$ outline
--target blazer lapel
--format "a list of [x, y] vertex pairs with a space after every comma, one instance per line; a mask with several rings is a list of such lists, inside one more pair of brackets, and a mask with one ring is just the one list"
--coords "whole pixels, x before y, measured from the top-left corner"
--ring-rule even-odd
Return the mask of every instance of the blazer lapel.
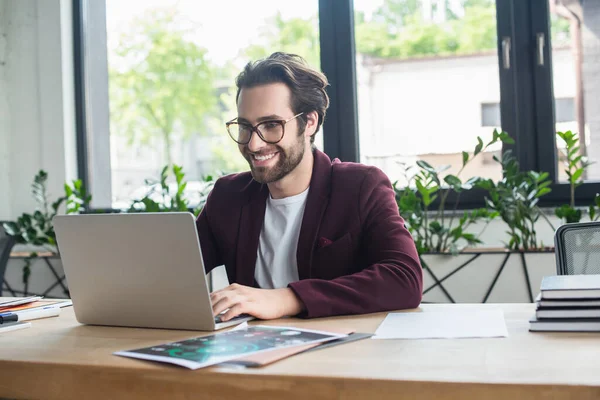
[[262, 184], [249, 197], [248, 201], [242, 208], [238, 233], [236, 261], [236, 283], [247, 286], [255, 286], [254, 276], [257, 256], [257, 252], [260, 234], [263, 225], [266, 206], [266, 201], [269, 193], [267, 185]]
[[311, 278], [311, 270], [312, 260], [317, 240], [317, 236], [324, 213], [328, 205], [329, 199], [331, 172], [331, 161], [327, 155], [315, 148], [314, 153], [314, 162], [309, 191], [307, 199], [297, 246], [297, 259], [299, 280]]

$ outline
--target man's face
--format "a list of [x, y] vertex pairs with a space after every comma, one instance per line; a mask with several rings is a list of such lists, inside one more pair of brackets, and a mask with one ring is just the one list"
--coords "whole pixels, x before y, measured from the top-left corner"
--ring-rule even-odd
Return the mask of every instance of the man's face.
[[[296, 168], [303, 158], [305, 150], [305, 138], [303, 132], [299, 132], [298, 118], [291, 120], [284, 125], [284, 135], [282, 140], [275, 144], [266, 143], [254, 132], [249, 143], [245, 145], [239, 145], [240, 151], [248, 162], [254, 179], [261, 183], [271, 183], [280, 180]], [[284, 83], [274, 83], [247, 88], [243, 88], [240, 93], [238, 101], [238, 121], [254, 125], [266, 119], [273, 120], [287, 120], [295, 116], [290, 106], [291, 91]]]

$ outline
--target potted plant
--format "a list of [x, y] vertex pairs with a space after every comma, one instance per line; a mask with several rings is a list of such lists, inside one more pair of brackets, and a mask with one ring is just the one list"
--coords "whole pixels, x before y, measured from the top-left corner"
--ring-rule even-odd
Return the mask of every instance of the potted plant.
[[91, 197], [83, 186], [81, 180], [74, 180], [71, 185], [64, 183], [65, 194], [51, 203], [47, 189], [48, 173], [41, 169], [36, 175], [32, 184], [32, 195], [38, 205], [32, 214], [24, 212], [16, 221], [4, 223], [3, 226], [7, 234], [14, 237], [16, 244], [25, 245], [29, 248], [33, 248], [24, 260], [22, 279], [25, 294], [27, 293], [32, 263], [42, 251], [58, 254], [56, 243], [56, 236], [52, 224], [52, 220], [64, 202], [66, 206], [66, 213], [70, 214], [83, 212], [89, 208]]
[[[552, 249], [543, 246], [538, 240], [536, 224], [541, 220], [548, 220], [538, 205], [539, 199], [550, 191], [548, 174], [531, 171], [520, 171], [518, 163], [510, 151], [506, 149], [501, 158], [493, 157], [502, 169], [502, 178], [498, 181], [474, 177], [462, 184], [452, 176], [444, 178], [447, 189], [443, 192], [440, 187], [439, 170], [421, 162], [417, 166], [421, 169], [415, 176], [412, 190], [405, 188], [398, 193], [399, 210], [414, 238], [418, 248], [425, 274], [424, 301], [437, 302], [477, 302], [498, 301], [502, 302], [531, 301], [536, 285], [543, 275], [555, 270]], [[475, 188], [486, 192], [485, 208], [463, 212], [459, 219], [444, 215], [445, 198], [450, 189], [460, 194]], [[507, 238], [504, 242], [504, 247], [491, 248], [482, 243], [481, 232], [490, 224], [507, 227]], [[479, 137], [473, 157], [499, 139], [508, 144], [513, 140], [505, 133], [494, 132], [493, 140], [485, 146]], [[427, 206], [433, 203], [432, 197], [441, 195], [439, 210], [428, 212]], [[547, 257], [545, 261], [537, 263], [527, 262], [525, 255], [535, 252], [535, 256]], [[530, 272], [531, 266], [543, 264], [547, 270]], [[463, 168], [472, 158], [463, 153]], [[480, 233], [473, 233], [478, 228]]]
[[127, 212], [173, 212], [190, 211], [196, 216], [200, 213], [213, 186], [216, 179], [211, 175], [204, 176], [202, 179], [202, 186], [193, 194], [198, 196], [198, 201], [192, 204], [187, 196], [190, 192], [186, 190], [189, 184], [184, 180], [185, 174], [182, 167], [177, 165], [172, 166], [174, 181], [169, 184], [169, 166], [167, 165], [162, 169], [158, 180], [146, 179], [145, 184], [147, 188], [145, 195], [140, 199], [134, 199]]
[[[494, 130], [492, 140], [485, 145], [482, 139], [478, 137], [478, 142], [471, 154], [465, 151], [462, 152], [462, 165], [457, 174], [447, 174], [443, 177], [440, 175], [451, 167], [447, 165], [435, 168], [423, 160], [416, 161], [418, 172], [410, 175], [413, 166], [405, 167], [406, 185], [400, 188], [394, 183], [400, 215], [405, 219], [407, 226], [413, 237], [419, 254], [434, 253], [448, 253], [457, 254], [466, 246], [473, 246], [481, 243], [479, 235], [468, 231], [471, 226], [482, 220], [488, 222], [498, 215], [494, 212], [490, 212], [486, 207], [463, 212], [460, 218], [456, 218], [461, 193], [471, 189], [480, 178], [474, 177], [462, 182], [460, 175], [468, 164], [482, 152], [500, 141], [512, 144], [512, 140], [506, 133]], [[446, 209], [448, 197], [451, 192], [456, 192], [455, 200], [450, 212]], [[431, 205], [439, 198], [437, 209], [431, 209]]]
[[[566, 223], [576, 223], [581, 221], [582, 215], [582, 209], [575, 207], [575, 189], [583, 183], [585, 170], [591, 164], [580, 152], [579, 140], [578, 135], [570, 131], [562, 132], [558, 131], [557, 135], [564, 143], [565, 149], [558, 158], [563, 160], [564, 170], [570, 186], [570, 203], [562, 205], [555, 210], [555, 215]], [[589, 210], [591, 219], [595, 218], [595, 210], [593, 204]]]

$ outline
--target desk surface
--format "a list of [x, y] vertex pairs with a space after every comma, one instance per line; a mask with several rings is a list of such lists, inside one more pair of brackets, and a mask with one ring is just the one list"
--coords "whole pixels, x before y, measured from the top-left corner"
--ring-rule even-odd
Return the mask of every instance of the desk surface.
[[[115, 351], [142, 347], [203, 335], [199, 332], [89, 326], [78, 325], [71, 308], [64, 309], [60, 317], [32, 321], [32, 328], [0, 334], [0, 398], [90, 398], [130, 399], [166, 397], [176, 399], [199, 398], [276, 399], [396, 399], [401, 395], [411, 398], [459, 399], [572, 398], [600, 398], [600, 333], [528, 333], [528, 321], [534, 311], [534, 304], [425, 305], [421, 309], [502, 307], [510, 337], [483, 339], [364, 340], [295, 356], [262, 368], [241, 370], [212, 367], [194, 371], [166, 364], [130, 359], [111, 355]], [[363, 332], [374, 332], [385, 316], [383, 313], [361, 316], [306, 320], [291, 319], [267, 322], [274, 325], [288, 325], [317, 329], [347, 327]]]

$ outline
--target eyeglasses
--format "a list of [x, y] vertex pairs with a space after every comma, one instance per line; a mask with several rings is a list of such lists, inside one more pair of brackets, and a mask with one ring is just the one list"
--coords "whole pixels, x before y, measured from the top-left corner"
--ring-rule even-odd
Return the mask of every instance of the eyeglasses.
[[300, 113], [286, 120], [266, 120], [259, 123], [254, 126], [248, 123], [234, 121], [235, 119], [226, 123], [227, 130], [231, 138], [238, 144], [245, 145], [249, 143], [253, 132], [256, 132], [263, 141], [270, 144], [276, 144], [282, 140], [285, 132], [285, 124], [303, 114], [304, 113]]

